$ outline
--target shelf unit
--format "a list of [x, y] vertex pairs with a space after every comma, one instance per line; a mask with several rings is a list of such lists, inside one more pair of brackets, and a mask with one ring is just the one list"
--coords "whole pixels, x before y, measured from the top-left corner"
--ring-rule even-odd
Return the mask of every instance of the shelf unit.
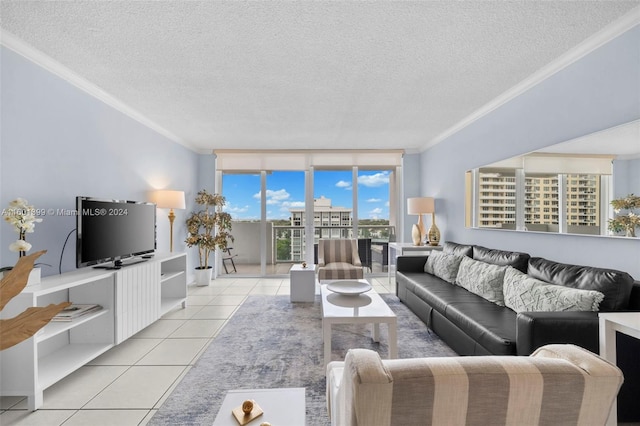
[[186, 307], [187, 288], [186, 263], [186, 255], [165, 258], [161, 263], [161, 299], [160, 316], [179, 306]]
[[40, 284], [26, 287], [21, 293], [10, 301], [0, 314], [1, 318], [11, 318], [19, 314], [29, 307], [69, 301], [79, 304], [98, 304], [102, 306], [101, 310], [64, 322], [50, 322], [34, 336], [0, 353], [0, 365], [1, 371], [0, 396], [27, 396], [28, 409], [35, 410], [42, 405], [44, 390], [158, 319], [165, 313], [179, 306], [186, 307], [186, 254], [157, 255], [147, 262], [125, 267], [117, 271], [86, 268], [63, 274], [44, 278]]

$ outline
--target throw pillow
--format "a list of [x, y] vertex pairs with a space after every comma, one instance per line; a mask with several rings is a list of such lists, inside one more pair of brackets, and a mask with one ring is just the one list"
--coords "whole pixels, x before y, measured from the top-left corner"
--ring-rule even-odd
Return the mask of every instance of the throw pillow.
[[503, 285], [505, 273], [507, 267], [487, 263], [464, 257], [461, 262], [456, 279], [456, 284], [477, 295], [500, 306], [504, 306]]
[[601, 292], [590, 290], [584, 290], [547, 283], [533, 278], [509, 266], [505, 274], [504, 290], [505, 305], [517, 312], [534, 311], [598, 311], [600, 302], [605, 298]]
[[424, 266], [424, 271], [440, 278], [450, 283], [454, 284], [456, 278], [462, 257], [435, 251], [431, 251]]

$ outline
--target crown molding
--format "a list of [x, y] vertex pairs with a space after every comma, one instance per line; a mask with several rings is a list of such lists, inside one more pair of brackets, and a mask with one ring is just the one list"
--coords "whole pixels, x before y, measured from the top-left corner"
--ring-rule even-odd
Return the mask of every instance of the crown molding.
[[619, 19], [604, 28], [544, 67], [502, 94], [433, 139], [421, 148], [421, 152], [443, 141], [464, 128], [521, 95], [538, 84], [576, 62], [590, 53], [636, 26], [640, 23], [640, 5]]
[[182, 139], [150, 119], [141, 113], [94, 84], [82, 77], [65, 66], [47, 55], [31, 46], [18, 37], [7, 31], [0, 28], [0, 44], [20, 55], [83, 91], [88, 94], [127, 116], [174, 142], [184, 146], [193, 151], [195, 148]]

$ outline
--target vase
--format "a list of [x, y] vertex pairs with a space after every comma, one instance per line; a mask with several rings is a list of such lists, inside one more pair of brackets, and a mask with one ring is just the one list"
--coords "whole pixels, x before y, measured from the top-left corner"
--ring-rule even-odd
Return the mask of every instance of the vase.
[[206, 286], [210, 285], [210, 282], [212, 278], [212, 272], [213, 270], [211, 266], [204, 268], [199, 267], [195, 268], [195, 281], [197, 286]]
[[626, 233], [625, 235], [626, 237], [630, 237], [634, 238], [636, 237], [635, 232], [635, 228], [630, 228], [630, 227], [626, 229]]
[[29, 286], [33, 285], [40, 284], [41, 280], [41, 268], [33, 268], [30, 272], [27, 283], [26, 285]]
[[432, 224], [427, 233], [427, 237], [429, 245], [434, 246], [438, 246], [440, 241], [440, 236], [441, 238], [440, 232], [435, 222], [435, 217], [432, 222]]
[[420, 228], [417, 224], [413, 224], [412, 229], [412, 240], [414, 245], [417, 246], [421, 246], [422, 244], [422, 235], [420, 229]]

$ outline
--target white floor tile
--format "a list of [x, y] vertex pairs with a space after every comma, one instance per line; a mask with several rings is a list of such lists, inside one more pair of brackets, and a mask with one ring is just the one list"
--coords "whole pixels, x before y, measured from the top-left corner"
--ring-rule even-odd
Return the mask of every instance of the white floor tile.
[[112, 348], [102, 355], [87, 364], [90, 365], [133, 365], [137, 362], [159, 344], [164, 340], [162, 339], [153, 339], [131, 338]]
[[84, 409], [151, 409], [186, 368], [182, 366], [133, 366], [86, 405]]
[[190, 306], [188, 304], [186, 308], [179, 307], [175, 309], [170, 311], [161, 317], [163, 319], [190, 319], [198, 312], [202, 309], [203, 305], [196, 305]]
[[167, 337], [184, 324], [188, 320], [170, 320], [160, 319], [154, 323], [144, 329], [132, 337], [139, 338], [153, 338], [151, 339], [165, 338]]
[[187, 298], [187, 306], [207, 305], [208, 304], [217, 296], [211, 295], [188, 295]]
[[215, 305], [211, 306], [206, 306], [202, 308], [199, 312], [194, 315], [192, 319], [220, 319], [225, 320], [229, 318], [236, 310], [238, 306], [230, 305]]
[[276, 295], [278, 291], [279, 287], [256, 287], [249, 293], [252, 295]]
[[222, 295], [240, 295], [244, 296], [250, 293], [254, 286], [234, 286], [236, 285], [227, 288], [227, 289], [223, 290]]
[[136, 365], [191, 365], [196, 355], [209, 343], [210, 339], [166, 339], [140, 360]]
[[213, 301], [208, 304], [213, 305], [237, 305], [241, 304], [245, 300], [246, 296], [226, 295], [222, 295], [220, 296], [216, 296]]
[[41, 409], [80, 409], [94, 397], [114, 382], [130, 368], [129, 366], [85, 366], [77, 370], [73, 373], [44, 391], [43, 405]]
[[0, 416], [0, 424], [4, 426], [56, 426], [61, 425], [77, 411], [73, 410], [43, 410], [42, 409], [34, 412], [26, 411], [28, 410], [5, 411]]
[[133, 426], [138, 425], [143, 421], [151, 410], [80, 410], [64, 423], [64, 426], [85, 426], [89, 425], [94, 426]]
[[191, 338], [211, 338], [220, 328], [224, 324], [224, 320], [189, 320], [168, 337], [172, 339]]

